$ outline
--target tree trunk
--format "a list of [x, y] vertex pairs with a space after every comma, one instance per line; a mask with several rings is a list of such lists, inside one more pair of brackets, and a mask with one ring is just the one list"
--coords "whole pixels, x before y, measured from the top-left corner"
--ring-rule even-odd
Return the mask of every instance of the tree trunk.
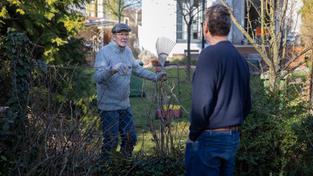
[[278, 82], [277, 78], [278, 80], [277, 75], [277, 73], [274, 65], [272, 65], [269, 67], [268, 84], [270, 85], [268, 85], [270, 89], [270, 90], [273, 94], [277, 89], [278, 91], [277, 87], [278, 89], [277, 83], [278, 85], [277, 80]]
[[192, 20], [194, 19], [190, 19], [190, 20], [187, 26], [187, 57], [186, 72], [186, 79], [187, 81], [191, 81], [191, 55], [190, 50], [191, 46], [190, 48], [191, 42], [191, 32]]
[[10, 140], [19, 139], [19, 140], [14, 142], [22, 142], [26, 126], [27, 120], [27, 108], [29, 100], [29, 96], [31, 73], [32, 66], [31, 63], [31, 45], [30, 41], [27, 36], [23, 33], [10, 33], [7, 37], [6, 46], [5, 50], [11, 63], [11, 74], [11, 95], [9, 100], [6, 104], [10, 107], [9, 112], [6, 117], [8, 120], [4, 122], [4, 126], [9, 127], [8, 132], [9, 136], [11, 136]]
[[118, 6], [118, 10], [119, 14], [118, 17], [118, 22], [121, 23], [122, 14], [121, 9], [122, 8], [121, 5], [122, 1], [121, 3], [122, 0], [119, 0]]

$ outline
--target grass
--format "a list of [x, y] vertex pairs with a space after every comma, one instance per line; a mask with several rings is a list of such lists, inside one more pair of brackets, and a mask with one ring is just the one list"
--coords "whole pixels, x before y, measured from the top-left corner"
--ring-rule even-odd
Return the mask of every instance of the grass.
[[[151, 152], [155, 146], [152, 135], [150, 131], [149, 124], [153, 124], [157, 127], [159, 127], [159, 120], [155, 118], [155, 113], [158, 107], [156, 100], [156, 87], [155, 83], [147, 80], [143, 80], [142, 90], [145, 92], [146, 96], [144, 97], [133, 97], [130, 99], [134, 117], [134, 120], [138, 136], [138, 142], [135, 148], [135, 152], [143, 151], [147, 153]], [[170, 68], [166, 70], [168, 75], [168, 80], [162, 84], [167, 88], [167, 95], [173, 99], [172, 103], [180, 105], [184, 109], [182, 118], [178, 119], [174, 119], [171, 123], [172, 134], [176, 142], [178, 142], [177, 146], [178, 145], [184, 144], [187, 137], [188, 131], [188, 121], [189, 113], [191, 105], [191, 83], [185, 80], [185, 73], [184, 69], [178, 68]], [[172, 92], [168, 90], [172, 88]], [[159, 132], [159, 130], [156, 131]]]

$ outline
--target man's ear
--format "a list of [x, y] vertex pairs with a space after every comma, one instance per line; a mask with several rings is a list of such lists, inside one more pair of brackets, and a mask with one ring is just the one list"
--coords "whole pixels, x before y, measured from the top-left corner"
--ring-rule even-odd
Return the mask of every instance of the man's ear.
[[206, 36], [208, 35], [209, 31], [208, 27], [207, 26], [203, 26], [203, 35]]
[[116, 35], [114, 34], [111, 35], [111, 40], [115, 41], [116, 39]]
[[204, 29], [205, 34], [207, 34], [209, 31], [207, 24], [206, 26], [205, 24]]

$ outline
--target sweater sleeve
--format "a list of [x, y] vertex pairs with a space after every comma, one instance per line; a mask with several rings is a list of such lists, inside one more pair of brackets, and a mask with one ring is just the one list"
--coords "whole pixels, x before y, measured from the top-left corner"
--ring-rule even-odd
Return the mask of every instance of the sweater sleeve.
[[194, 75], [192, 83], [192, 106], [190, 118], [190, 129], [189, 138], [193, 141], [195, 141], [207, 127], [209, 122], [209, 119], [215, 107], [216, 103], [216, 88], [218, 73], [218, 59], [214, 57], [213, 53], [205, 52], [200, 54], [197, 65]]
[[94, 68], [95, 68], [94, 80], [98, 83], [102, 83], [106, 81], [113, 75], [111, 71], [111, 65], [106, 59], [101, 51], [99, 51], [96, 56]]
[[152, 81], [156, 81], [157, 77], [157, 75], [151, 71], [150, 71], [146, 69], [141, 66], [133, 59], [132, 64], [133, 72], [136, 76], [144, 78]]

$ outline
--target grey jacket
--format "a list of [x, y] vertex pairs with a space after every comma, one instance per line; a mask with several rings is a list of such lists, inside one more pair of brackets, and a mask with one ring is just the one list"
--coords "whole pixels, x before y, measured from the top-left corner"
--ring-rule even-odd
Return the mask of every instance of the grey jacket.
[[[156, 82], [157, 76], [156, 74], [141, 67], [134, 59], [131, 49], [128, 47], [122, 48], [117, 45], [113, 40], [108, 45], [104, 46], [96, 55], [95, 68], [95, 73], [94, 78], [96, 82], [97, 86], [97, 91], [98, 109], [107, 111], [116, 110], [121, 110], [130, 107], [129, 94], [130, 96], [130, 82], [131, 74], [133, 73], [137, 76], [151, 80]], [[129, 69], [127, 75], [122, 75], [118, 73], [114, 74], [112, 72], [112, 67], [119, 63], [123, 63], [127, 65]]]

